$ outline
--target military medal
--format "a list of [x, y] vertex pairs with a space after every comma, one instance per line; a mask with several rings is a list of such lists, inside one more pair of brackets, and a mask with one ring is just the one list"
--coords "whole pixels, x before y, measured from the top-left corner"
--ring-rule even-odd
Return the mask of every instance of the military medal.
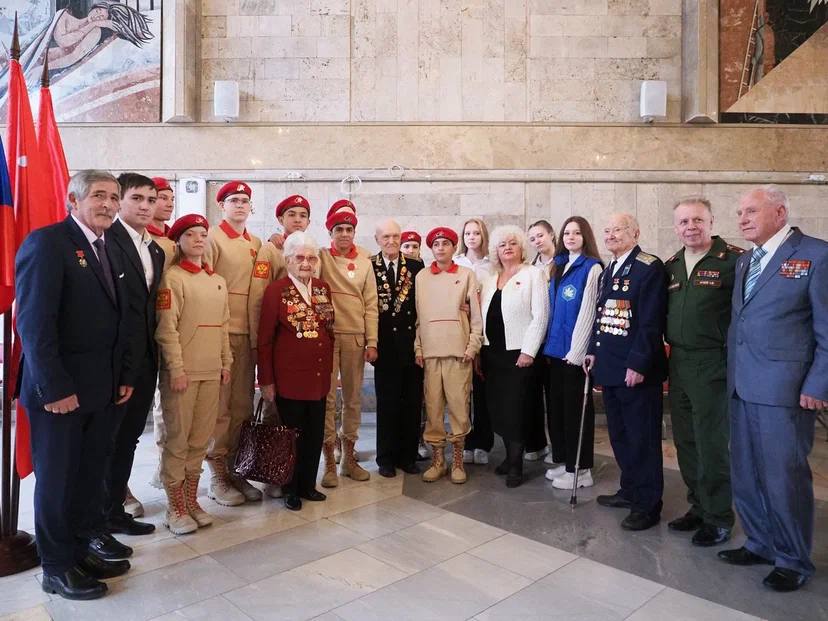
[[614, 278], [613, 281], [612, 291], [617, 291], [619, 290], [619, 286], [620, 278]]
[[629, 289], [630, 281], [629, 279], [625, 279], [623, 283], [622, 290], [622, 291], [627, 292]]
[[786, 278], [799, 279], [809, 274], [811, 264], [811, 260], [797, 259], [788, 259], [780, 266], [780, 275]]
[[85, 254], [83, 250], [78, 250], [76, 251], [76, 255], [78, 258], [78, 263], [80, 267], [85, 268], [88, 266], [88, 262], [85, 258]]
[[355, 278], [355, 271], [356, 267], [354, 263], [352, 262], [347, 265], [347, 269], [348, 271], [347, 273], [348, 277], [352, 279]]

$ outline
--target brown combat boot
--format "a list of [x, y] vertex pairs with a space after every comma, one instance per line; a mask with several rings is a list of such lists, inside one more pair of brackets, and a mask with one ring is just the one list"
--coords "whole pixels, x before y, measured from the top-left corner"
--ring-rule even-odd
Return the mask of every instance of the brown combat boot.
[[335, 457], [334, 456], [334, 442], [327, 442], [323, 444], [323, 452], [325, 463], [325, 471], [321, 483], [322, 486], [326, 488], [333, 488], [338, 486], [338, 480]]
[[188, 514], [196, 522], [198, 527], [210, 526], [213, 522], [213, 517], [201, 507], [197, 499], [199, 481], [200, 475], [196, 473], [187, 473], [185, 476], [184, 488], [185, 506]]
[[163, 523], [173, 534], [178, 535], [191, 533], [197, 531], [198, 525], [194, 519], [187, 513], [184, 491], [184, 483], [179, 483], [165, 486], [167, 497], [168, 507], [164, 517]]
[[457, 484], [464, 484], [467, 480], [467, 476], [464, 467], [463, 458], [464, 444], [463, 440], [453, 442], [453, 459], [451, 469], [451, 482]]
[[340, 474], [351, 478], [356, 481], [366, 481], [370, 479], [370, 473], [359, 465], [356, 458], [355, 451], [355, 443], [347, 438], [342, 438], [343, 451], [342, 458], [340, 465]]
[[447, 469], [445, 460], [443, 447], [432, 443], [432, 465], [422, 474], [422, 480], [426, 482], [434, 482], [445, 476]]

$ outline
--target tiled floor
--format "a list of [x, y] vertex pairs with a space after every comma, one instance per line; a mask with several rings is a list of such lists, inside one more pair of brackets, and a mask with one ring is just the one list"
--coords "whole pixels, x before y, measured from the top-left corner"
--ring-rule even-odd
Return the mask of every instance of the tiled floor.
[[[72, 602], [48, 596], [39, 589], [39, 570], [0, 579], [0, 620], [83, 619], [106, 620], [187, 619], [232, 621], [236, 619], [401, 620], [475, 619], [482, 620], [576, 619], [583, 620], [749, 619], [757, 618], [638, 575], [538, 540], [557, 528], [570, 529], [563, 521], [551, 522], [526, 537], [491, 523], [491, 519], [473, 519], [444, 508], [403, 495], [403, 478], [383, 479], [374, 474], [368, 483], [356, 483], [345, 478], [325, 503], [306, 503], [302, 512], [287, 512], [280, 501], [271, 499], [237, 508], [222, 508], [204, 498], [203, 505], [217, 518], [215, 525], [188, 536], [175, 537], [159, 524], [164, 506], [161, 493], [147, 484], [156, 462], [150, 436], [143, 436], [132, 481], [134, 493], [145, 502], [148, 520], [160, 525], [153, 536], [121, 539], [135, 548], [132, 571], [124, 578], [109, 581], [110, 595], [94, 602]], [[428, 489], [437, 497], [449, 497], [462, 508], [464, 500], [481, 496], [476, 486], [453, 486], [445, 480]], [[31, 531], [31, 479], [23, 481], [21, 527]], [[508, 501], [515, 516], [531, 512], [540, 505], [517, 495]], [[498, 483], [493, 473], [481, 470], [472, 474], [480, 482]], [[367, 428], [359, 446], [368, 452], [373, 446], [372, 429]], [[404, 487], [415, 495], [421, 483], [409, 476]]]

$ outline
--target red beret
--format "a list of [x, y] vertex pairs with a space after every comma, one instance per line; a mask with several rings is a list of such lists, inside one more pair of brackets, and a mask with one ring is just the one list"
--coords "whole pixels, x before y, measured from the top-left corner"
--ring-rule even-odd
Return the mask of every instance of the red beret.
[[252, 197], [252, 191], [248, 184], [241, 181], [234, 180], [226, 183], [219, 190], [216, 197], [217, 202], [222, 202], [228, 197], [235, 194], [244, 194], [248, 196], [248, 198]]
[[177, 219], [170, 229], [167, 236], [176, 243], [180, 237], [187, 229], [198, 226], [201, 226], [209, 230], [209, 225], [207, 220], [205, 217], [198, 214], [187, 214]]
[[172, 191], [172, 188], [169, 183], [168, 180], [162, 177], [153, 177], [152, 180], [154, 184], [157, 191], [162, 191], [167, 190]]
[[304, 207], [310, 215], [310, 205], [307, 199], [300, 195], [292, 195], [281, 201], [276, 207], [275, 213], [277, 218], [281, 217], [285, 211], [293, 207]]
[[332, 204], [326, 215], [326, 219], [330, 217], [334, 213], [338, 210], [343, 207], [349, 207], [356, 215], [356, 207], [350, 200], [346, 199], [341, 199]]
[[404, 231], [401, 235], [401, 243], [411, 242], [415, 242], [421, 245], [422, 241], [421, 236], [415, 231]]
[[446, 239], [452, 242], [452, 244], [456, 246], [458, 242], [458, 235], [451, 229], [447, 227], [437, 227], [429, 232], [426, 238], [426, 244], [430, 249], [436, 239]]
[[358, 221], [353, 205], [348, 201], [344, 201], [346, 202], [334, 210], [333, 208], [338, 204], [336, 202], [332, 207], [326, 220], [326, 227], [329, 232], [338, 224], [349, 224], [356, 228]]

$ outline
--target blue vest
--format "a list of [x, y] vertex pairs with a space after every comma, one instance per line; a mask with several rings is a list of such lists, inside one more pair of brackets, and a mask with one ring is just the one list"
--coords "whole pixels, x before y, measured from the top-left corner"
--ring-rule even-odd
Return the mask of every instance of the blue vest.
[[[551, 280], [549, 288], [550, 306], [550, 319], [543, 353], [547, 356], [563, 359], [571, 347], [572, 336], [580, 309], [589, 272], [599, 261], [591, 257], [580, 255], [562, 277], [557, 276]], [[569, 261], [569, 254], [559, 254], [554, 259], [558, 275]]]

